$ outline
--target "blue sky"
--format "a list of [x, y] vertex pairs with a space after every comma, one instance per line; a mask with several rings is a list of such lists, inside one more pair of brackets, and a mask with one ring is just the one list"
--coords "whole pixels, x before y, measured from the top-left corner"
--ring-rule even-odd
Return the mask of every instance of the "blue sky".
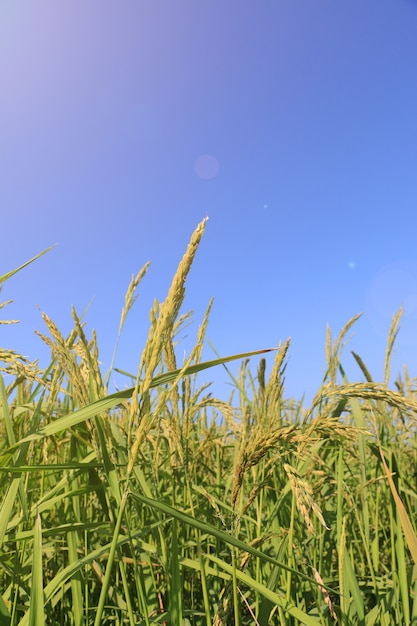
[[[93, 297], [87, 316], [87, 332], [97, 329], [104, 371], [109, 364], [129, 278], [149, 259], [152, 263], [124, 332], [116, 365], [135, 374], [148, 328], [148, 312], [154, 298], [162, 300], [194, 227], [208, 214], [207, 229], [187, 283], [185, 310], [194, 309], [194, 325], [188, 328], [178, 355], [191, 344], [211, 295], [215, 298], [208, 334], [220, 355], [269, 347], [292, 336], [286, 379], [287, 395], [309, 398], [319, 386], [325, 366], [325, 335], [327, 323], [336, 335], [351, 316], [363, 312], [349, 347], [360, 354], [376, 380], [381, 379], [387, 334], [392, 315], [403, 302], [405, 311], [394, 364], [394, 374], [406, 363], [412, 376], [416, 375], [417, 321], [417, 3], [410, 0], [275, 0], [127, 1], [119, 3], [91, 0], [87, 3], [7, 0], [0, 7], [0, 203], [1, 226], [0, 275], [12, 269], [53, 243], [58, 247], [4, 285], [1, 300], [14, 299], [1, 316], [21, 319], [20, 325], [2, 327], [2, 344], [47, 364], [47, 352], [32, 330], [43, 329], [39, 309], [48, 313], [65, 333], [71, 329], [71, 304], [81, 313]], [[224, 370], [207, 374], [216, 380], [216, 392], [225, 399], [230, 391]], [[362, 380], [348, 349], [343, 362], [352, 380]], [[114, 375], [111, 387], [125, 383]], [[209, 347], [203, 356], [213, 358]]]

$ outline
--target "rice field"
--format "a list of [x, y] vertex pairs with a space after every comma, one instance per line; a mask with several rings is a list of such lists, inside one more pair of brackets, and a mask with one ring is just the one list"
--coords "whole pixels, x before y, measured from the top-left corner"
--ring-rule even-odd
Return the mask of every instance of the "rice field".
[[[73, 330], [65, 337], [45, 313], [45, 328], [39, 338], [50, 347], [51, 361], [44, 370], [12, 350], [0, 349], [0, 626], [181, 625], [185, 626], [358, 625], [417, 625], [417, 533], [416, 380], [409, 377], [406, 368], [389, 389], [393, 350], [402, 312], [394, 316], [387, 342], [383, 381], [373, 381], [359, 355], [354, 354], [362, 378], [354, 383], [347, 381], [343, 369], [343, 347], [356, 318], [350, 320], [335, 339], [327, 332], [327, 373], [310, 407], [285, 396], [284, 377], [289, 340], [278, 346], [270, 372], [261, 351], [201, 362], [211, 303], [200, 325], [194, 348], [186, 362], [178, 364], [175, 350], [176, 338], [189, 316], [181, 312], [187, 275], [204, 231], [204, 220], [193, 234], [164, 301], [153, 305], [148, 336], [136, 373], [126, 377], [126, 389], [110, 395], [107, 389], [109, 374], [101, 373], [97, 336], [86, 337], [83, 323], [73, 309]], [[208, 386], [199, 384], [199, 371], [237, 358], [241, 363], [233, 400], [213, 397]], [[120, 334], [148, 264], [130, 281], [120, 319]], [[14, 276], [12, 272], [0, 278], [0, 285]]]

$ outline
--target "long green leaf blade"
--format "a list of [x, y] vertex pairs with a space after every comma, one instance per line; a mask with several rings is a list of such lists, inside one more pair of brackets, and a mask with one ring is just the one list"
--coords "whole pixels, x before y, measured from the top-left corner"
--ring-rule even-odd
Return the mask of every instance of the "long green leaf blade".
[[228, 564], [216, 556], [211, 554], [206, 554], [207, 558], [219, 565], [223, 569], [238, 579], [250, 588], [255, 590], [273, 603], [281, 608], [295, 618], [302, 624], [306, 626], [318, 626], [321, 622], [310, 616], [302, 610], [286, 600], [285, 595], [281, 596], [257, 581], [247, 574]]
[[43, 580], [42, 557], [42, 531], [40, 514], [36, 516], [34, 531], [34, 544], [32, 570], [31, 590], [29, 616], [29, 626], [44, 626], [45, 622], [44, 603]]
[[0, 289], [1, 291], [2, 284], [18, 272], [20, 271], [35, 261], [55, 247], [55, 245], [52, 245], [41, 252], [17, 268], [1, 276], [0, 277]]
[[[135, 387], [109, 395], [50, 423], [36, 432], [25, 437], [13, 446], [10, 447], [7, 452], [11, 452], [24, 443], [44, 438], [66, 430], [79, 424], [107, 410], [111, 409], [132, 397]], [[179, 375], [186, 376], [191, 375], [203, 370], [228, 362], [266, 353], [275, 350], [274, 348], [255, 351], [238, 354], [192, 365], [182, 370], [178, 369], [157, 376], [152, 379], [150, 386], [152, 388], [174, 381]]]

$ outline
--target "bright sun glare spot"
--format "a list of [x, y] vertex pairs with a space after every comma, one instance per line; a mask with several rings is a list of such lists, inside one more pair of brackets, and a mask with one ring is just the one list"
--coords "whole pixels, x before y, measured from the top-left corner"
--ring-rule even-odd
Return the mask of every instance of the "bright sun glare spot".
[[356, 263], [354, 261], [350, 261], [348, 265], [350, 269], [354, 269], [356, 267]]

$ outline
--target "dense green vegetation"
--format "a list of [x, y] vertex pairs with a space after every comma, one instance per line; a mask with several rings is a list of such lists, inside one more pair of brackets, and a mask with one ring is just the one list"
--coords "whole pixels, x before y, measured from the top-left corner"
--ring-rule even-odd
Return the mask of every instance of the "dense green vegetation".
[[[206, 385], [199, 388], [198, 371], [227, 359], [200, 363], [210, 305], [199, 329], [194, 351], [179, 370], [175, 353], [175, 339], [188, 315], [180, 315], [185, 280], [204, 230], [204, 221], [195, 230], [164, 302], [153, 306], [149, 333], [133, 386], [109, 397], [106, 386], [109, 377], [100, 371], [96, 336], [87, 339], [83, 323], [73, 310], [74, 328], [65, 338], [50, 318], [44, 315], [47, 332], [41, 337], [51, 349], [51, 364], [43, 371], [12, 350], [0, 349], [0, 487], [0, 625], [66, 625], [222, 625], [417, 624], [416, 576], [417, 536], [416, 384], [405, 371], [389, 390], [391, 358], [402, 311], [394, 317], [388, 340], [383, 382], [374, 382], [361, 359], [356, 355], [361, 382], [351, 384], [345, 379], [341, 362], [343, 343], [356, 318], [349, 322], [335, 341], [327, 337], [327, 374], [310, 408], [285, 397], [283, 376], [289, 342], [279, 346], [269, 375], [262, 357], [255, 375], [251, 373], [248, 354], [240, 355], [241, 367], [233, 402], [212, 398]], [[137, 286], [147, 270], [147, 265], [131, 280], [121, 317], [120, 330], [135, 299]]]

